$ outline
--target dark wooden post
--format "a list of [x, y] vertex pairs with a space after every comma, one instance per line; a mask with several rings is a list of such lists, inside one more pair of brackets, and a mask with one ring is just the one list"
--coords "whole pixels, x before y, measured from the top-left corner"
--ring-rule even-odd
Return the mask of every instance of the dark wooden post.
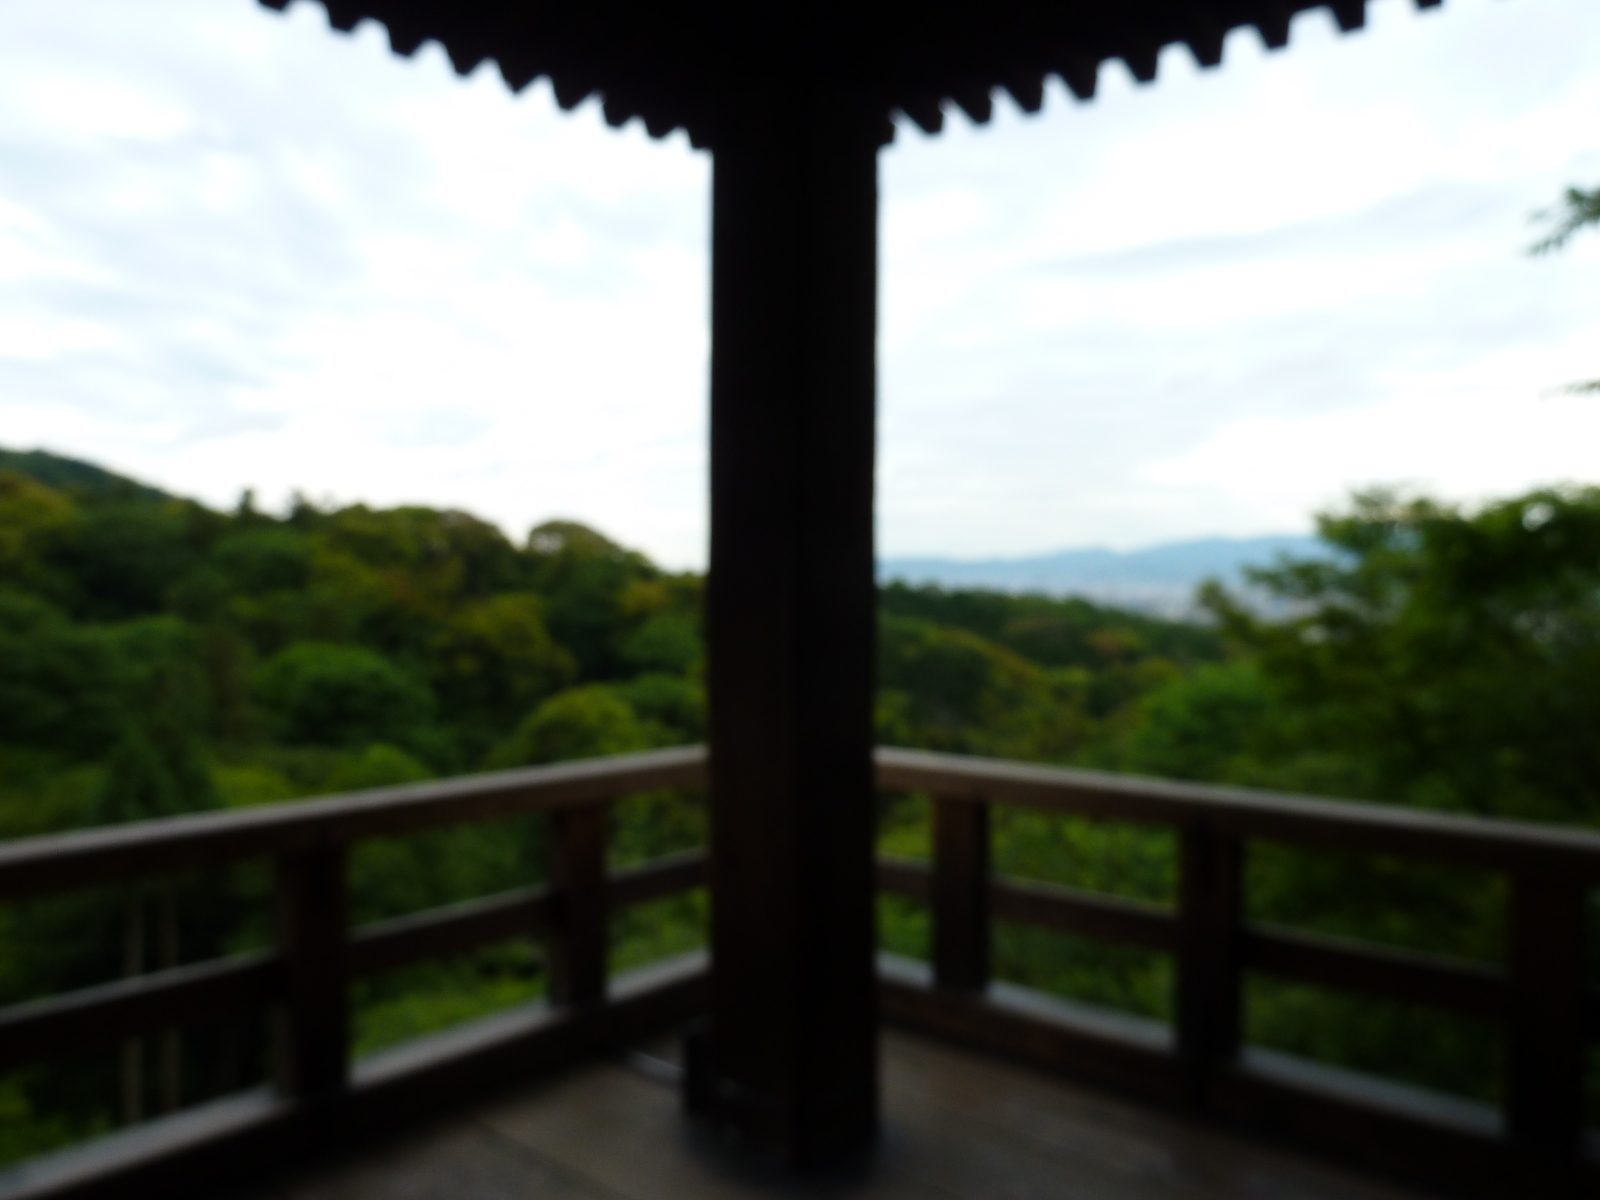
[[1241, 1018], [1241, 893], [1242, 847], [1239, 839], [1200, 821], [1180, 831], [1179, 864], [1179, 946], [1177, 959], [1176, 1014], [1177, 1049], [1191, 1104], [1205, 1106], [1209, 1082], [1217, 1068], [1231, 1061], [1239, 1050]]
[[721, 105], [713, 140], [711, 546], [708, 600], [713, 995], [710, 1031], [689, 1101], [797, 1168], [828, 1162], [866, 1146], [877, 1126], [873, 744], [875, 364], [877, 153], [889, 123], [875, 107], [822, 81], [788, 79], [753, 84]]
[[1582, 1125], [1585, 1053], [1584, 990], [1586, 890], [1581, 880], [1547, 872], [1523, 872], [1512, 878], [1509, 959], [1510, 991], [1506, 1112], [1508, 1133], [1513, 1143], [1542, 1158], [1560, 1160], [1576, 1157]]
[[986, 802], [941, 798], [934, 801], [933, 957], [934, 980], [938, 987], [979, 992], [988, 985], [990, 970], [989, 880], [990, 868], [989, 809]]
[[[144, 1082], [143, 1063], [144, 1053], [142, 1039], [134, 1037], [124, 1040], [121, 1049], [121, 1116], [124, 1124], [137, 1124], [143, 1117]], [[129, 888], [124, 897], [123, 948], [123, 977], [133, 977], [144, 973], [145, 947], [145, 899], [141, 889], [136, 885]]]
[[300, 1100], [313, 1101], [337, 1096], [347, 1085], [349, 1048], [348, 970], [347, 965], [348, 925], [346, 890], [346, 857], [343, 846], [321, 846], [280, 856], [277, 862], [277, 905], [279, 946], [284, 962], [287, 994], [281, 1013], [278, 1071], [280, 1086]]
[[606, 993], [607, 917], [605, 869], [608, 810], [600, 804], [551, 812], [549, 872], [554, 904], [549, 938], [550, 958], [550, 998], [553, 1003], [578, 1006], [602, 1002]]

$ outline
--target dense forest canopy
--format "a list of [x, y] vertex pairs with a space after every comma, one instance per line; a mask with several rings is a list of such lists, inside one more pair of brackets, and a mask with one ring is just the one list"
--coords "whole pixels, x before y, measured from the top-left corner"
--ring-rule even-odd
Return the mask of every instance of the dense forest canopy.
[[[547, 521], [518, 542], [468, 513], [419, 507], [320, 506], [298, 498], [283, 513], [262, 512], [248, 493], [226, 513], [46, 452], [0, 452], [0, 838], [701, 740], [705, 709], [700, 575], [666, 571], [578, 522]], [[878, 728], [884, 743], [1600, 826], [1600, 490], [1556, 487], [1466, 510], [1417, 496], [1368, 492], [1318, 523], [1332, 557], [1262, 565], [1247, 596], [1205, 586], [1197, 621], [1171, 621], [1067, 598], [888, 584], [880, 592]], [[102, 981], [127, 969], [129, 930], [164, 921], [173, 962], [259, 946], [266, 936], [265, 876], [245, 871], [169, 882], [163, 891], [88, 895], [0, 909], [0, 1004]], [[1251, 917], [1486, 961], [1501, 954], [1500, 884], [1483, 876], [1261, 847], [1250, 855]], [[1475, 1096], [1498, 1088], [1498, 1043], [1474, 1023], [1260, 979], [1250, 983], [1246, 1025], [1253, 1040]], [[354, 916], [366, 921], [519, 886], [542, 877], [542, 826], [525, 819], [361, 845], [351, 863]], [[994, 829], [997, 870], [1014, 875], [1170, 903], [1174, 869], [1170, 836], [1147, 829], [999, 811]], [[519, 942], [361, 984], [355, 999], [358, 1051], [540, 994], [537, 948]], [[132, 1117], [157, 1085], [135, 1058], [0, 1078], [0, 1162]], [[1170, 1011], [1170, 963], [1159, 954], [1000, 925], [995, 962], [1001, 977], [1158, 1017]], [[654, 793], [615, 806], [612, 859], [634, 861], [701, 843], [704, 815], [696, 797]], [[259, 1073], [262, 1034], [189, 1032], [174, 1095], [216, 1094]], [[617, 966], [693, 944], [703, 935], [705, 897], [697, 893], [619, 917], [612, 932]], [[882, 848], [927, 854], [927, 806], [916, 797], [884, 797]], [[887, 899], [880, 912], [885, 946], [925, 954], [926, 913]]]
[[[536, 528], [519, 548], [494, 527], [463, 513], [416, 508], [327, 510], [299, 500], [282, 517], [260, 513], [248, 497], [226, 514], [39, 456], [13, 455], [0, 477], [0, 717], [10, 779], [43, 777], [78, 765], [144, 762], [148, 779], [140, 785], [149, 813], [284, 797], [341, 785], [340, 773], [377, 745], [413, 776], [696, 739], [700, 733], [698, 578], [666, 573], [583, 526], [556, 521]], [[6, 810], [8, 831], [139, 815], [138, 806], [99, 813], [86, 798], [115, 788], [108, 779], [55, 809]], [[549, 733], [552, 711], [595, 724], [595, 744]]]
[[[319, 507], [299, 498], [280, 516], [259, 511], [248, 493], [227, 513], [43, 452], [0, 454], [0, 787], [10, 799], [0, 811], [0, 831], [11, 834], [223, 804], [250, 803], [386, 780], [353, 764], [384, 761], [397, 777], [412, 778], [699, 740], [704, 724], [699, 576], [666, 572], [579, 523], [548, 521], [516, 545], [498, 529], [465, 513], [421, 508]], [[1069, 761], [1146, 693], [1224, 652], [1216, 630], [1103, 608], [1081, 600], [892, 586], [883, 590], [881, 716], [885, 740], [946, 749]]]
[[[579, 523], [551, 520], [518, 543], [469, 513], [425, 508], [321, 507], [297, 498], [282, 515], [259, 511], [249, 493], [225, 513], [67, 458], [0, 451], [0, 836], [699, 740], [705, 727], [699, 575], [667, 572]], [[878, 732], [889, 743], [1550, 820], [1600, 823], [1600, 755], [1591, 736], [1600, 708], [1600, 491], [1546, 489], [1467, 511], [1421, 497], [1369, 492], [1318, 523], [1335, 556], [1258, 568], [1249, 597], [1209, 584], [1198, 594], [1203, 620], [1176, 622], [1068, 598], [889, 584], [880, 591]]]

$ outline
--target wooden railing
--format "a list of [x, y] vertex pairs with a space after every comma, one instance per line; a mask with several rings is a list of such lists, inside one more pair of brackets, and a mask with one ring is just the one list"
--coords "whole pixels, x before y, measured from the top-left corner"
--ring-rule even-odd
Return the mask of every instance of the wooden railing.
[[[881, 861], [880, 888], [926, 902], [933, 912], [931, 965], [884, 959], [881, 998], [885, 1018], [1329, 1150], [1342, 1158], [1475, 1194], [1590, 1193], [1598, 1179], [1582, 1131], [1584, 1058], [1600, 1026], [1600, 1005], [1584, 974], [1586, 898], [1600, 880], [1600, 835], [1582, 831], [883, 748], [878, 753], [879, 785], [933, 797], [933, 862]], [[90, 1148], [37, 1161], [0, 1178], [0, 1198], [112, 1195], [183, 1188], [222, 1168], [305, 1151], [676, 1024], [703, 1010], [708, 992], [704, 958], [687, 958], [609, 982], [605, 976], [609, 912], [704, 884], [704, 854], [694, 852], [606, 874], [606, 803], [633, 792], [703, 783], [705, 751], [688, 747], [230, 812], [172, 818], [0, 844], [0, 900], [266, 858], [276, 861], [277, 943], [266, 952], [177, 967], [0, 1010], [0, 1070], [233, 1010], [273, 1009], [280, 1015], [275, 1086], [130, 1128]], [[1509, 954], [1502, 968], [1248, 924], [1242, 912], [1242, 863], [1252, 840], [1472, 865], [1510, 878]], [[1241, 1045], [1242, 978], [1252, 970], [1501, 1022], [1508, 1044], [1503, 1113], [1312, 1065]], [[346, 911], [345, 872], [354, 842], [529, 811], [550, 814], [549, 884], [351, 929]], [[551, 1001], [350, 1062], [348, 998], [351, 979], [531, 933], [547, 941]], [[1177, 900], [1170, 908], [992, 876], [988, 810], [998, 804], [1167, 826], [1179, 837]], [[1175, 956], [1176, 991], [1171, 1026], [1102, 1015], [991, 981], [990, 930], [995, 918], [1152, 948]]]
[[[1600, 1177], [1584, 1128], [1584, 1082], [1590, 1046], [1600, 1035], [1600, 1000], [1586, 975], [1587, 900], [1600, 880], [1600, 835], [1585, 830], [1440, 814], [1393, 806], [1324, 800], [884, 748], [878, 758], [879, 785], [933, 797], [933, 862], [880, 864], [880, 887], [929, 903], [933, 920], [931, 979], [901, 968], [884, 981], [885, 1015], [1319, 1146], [1347, 1159], [1473, 1194], [1533, 1194], [1531, 1186], [1593, 1196]], [[1508, 955], [1501, 967], [1249, 924], [1244, 920], [1242, 871], [1247, 845], [1254, 841], [1466, 865], [1502, 873], [1509, 879]], [[1246, 1048], [1241, 1039], [1243, 978], [1253, 971], [1482, 1018], [1504, 1028], [1506, 1055], [1501, 1111]], [[989, 806], [997, 804], [1166, 826], [1178, 835], [1178, 895], [1171, 909], [1072, 890], [990, 877]], [[994, 917], [1152, 948], [1175, 956], [1173, 1024], [1101, 1021], [990, 985], [989, 936]]]
[[[267, 951], [162, 970], [0, 1010], [0, 1071], [233, 1011], [275, 1011], [274, 1085], [120, 1131], [98, 1143], [0, 1172], [0, 1197], [202, 1194], [217, 1173], [237, 1180], [250, 1164], [305, 1152], [648, 1033], [679, 1023], [705, 1008], [707, 975], [703, 956], [686, 956], [607, 984], [608, 913], [703, 884], [704, 852], [676, 856], [607, 875], [607, 802], [630, 793], [701, 784], [705, 752], [687, 747], [220, 813], [192, 815], [0, 843], [0, 899], [15, 899], [263, 858], [275, 863], [276, 944]], [[365, 839], [531, 812], [549, 814], [548, 884], [351, 929], [347, 913], [346, 866], [351, 845]], [[351, 980], [527, 934], [544, 938], [551, 1001], [351, 1062], [349, 1000]]]

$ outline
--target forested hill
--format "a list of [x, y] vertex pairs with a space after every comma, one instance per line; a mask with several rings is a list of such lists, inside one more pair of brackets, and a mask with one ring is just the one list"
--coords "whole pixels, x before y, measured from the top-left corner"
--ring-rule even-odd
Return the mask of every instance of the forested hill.
[[[225, 513], [76, 461], [36, 451], [0, 453], [0, 835], [700, 739], [704, 720], [700, 576], [668, 572], [578, 522], [550, 521], [520, 542], [465, 512], [419, 508], [321, 508], [301, 500], [280, 516], [256, 510], [248, 495]], [[1465, 512], [1432, 501], [1373, 493], [1319, 522], [1324, 543], [1340, 553], [1256, 571], [1253, 583], [1275, 601], [1264, 618], [1219, 586], [1202, 593], [1210, 624], [1175, 622], [1071, 599], [890, 584], [881, 590], [879, 738], [891, 743], [1561, 820], [1600, 820], [1600, 687], [1600, 491], [1553, 488]]]
[[[281, 516], [256, 510], [248, 493], [233, 512], [218, 511], [84, 463], [38, 451], [0, 451], [0, 834], [266, 800], [435, 775], [698, 740], [704, 733], [699, 576], [668, 572], [579, 523], [555, 521], [534, 528], [520, 544], [468, 513], [424, 508], [319, 507], [300, 500]], [[892, 585], [883, 592], [882, 735], [893, 742], [1060, 761], [1076, 756], [1143, 694], [1222, 652], [1216, 632], [1072, 601]]]
[[72, 494], [157, 500], [170, 499], [167, 494], [158, 489], [117, 474], [89, 462], [58, 455], [42, 450], [17, 451], [0, 448], [0, 470], [13, 471]]

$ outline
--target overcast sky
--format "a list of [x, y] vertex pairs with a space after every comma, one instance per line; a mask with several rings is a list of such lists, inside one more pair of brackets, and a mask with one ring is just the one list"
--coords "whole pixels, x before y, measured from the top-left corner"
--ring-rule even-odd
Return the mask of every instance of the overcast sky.
[[[1553, 481], [1600, 481], [1600, 398], [1561, 394], [1560, 384], [1600, 376], [1600, 235], [1534, 260], [1529, 216], [1571, 183], [1600, 184], [1600, 5], [1593, 0], [1456, 0], [1419, 15], [1407, 0], [1375, 0], [1365, 32], [1339, 37], [1323, 11], [1298, 18], [1288, 51], [1266, 53], [1251, 30], [1231, 37], [1221, 70], [1199, 71], [1183, 48], [1168, 49], [1152, 87], [1108, 64], [1095, 102], [1076, 104], [1058, 84], [1033, 118], [1000, 101], [993, 125], [974, 129], [957, 113], [937, 138], [904, 124], [883, 158], [880, 552], [977, 557], [1298, 530], [1355, 486], [1398, 481], [1467, 501]], [[276, 15], [247, 0], [0, 0], [0, 444], [85, 456], [174, 490], [229, 505], [247, 485], [273, 505], [297, 488], [319, 499], [460, 506], [499, 521], [515, 536], [549, 516], [577, 517], [673, 566], [703, 566], [705, 539], [707, 161], [683, 140], [607, 129], [593, 104], [563, 115], [542, 83], [513, 98], [490, 67], [460, 81], [435, 45], [402, 61], [372, 25], [341, 36], [309, 2]]]

